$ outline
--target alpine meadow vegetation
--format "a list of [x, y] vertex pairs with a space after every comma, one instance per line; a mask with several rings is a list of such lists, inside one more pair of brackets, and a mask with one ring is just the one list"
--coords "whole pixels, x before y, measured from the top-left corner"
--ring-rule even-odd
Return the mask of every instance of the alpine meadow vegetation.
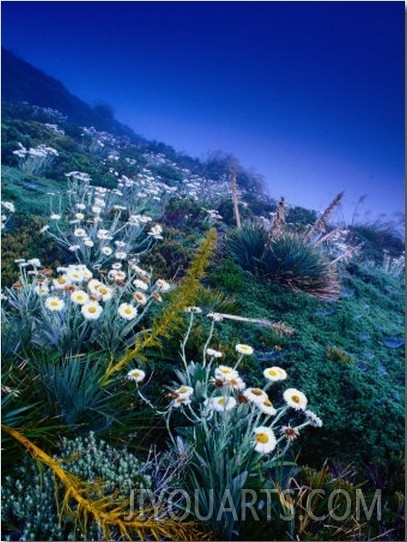
[[345, 195], [339, 193], [322, 214], [265, 197], [259, 177], [246, 171], [235, 158], [220, 153], [202, 161], [182, 155], [163, 144], [77, 124], [57, 110], [24, 104], [6, 104], [3, 110], [2, 255], [2, 352], [3, 540], [403, 540], [404, 529], [404, 242], [389, 225], [336, 224], [331, 217]]

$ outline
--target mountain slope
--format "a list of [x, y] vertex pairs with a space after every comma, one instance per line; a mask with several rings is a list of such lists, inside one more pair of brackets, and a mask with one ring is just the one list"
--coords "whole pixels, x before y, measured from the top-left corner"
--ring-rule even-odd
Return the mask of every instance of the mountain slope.
[[1, 72], [2, 101], [15, 103], [20, 102], [27, 102], [33, 105], [55, 109], [67, 116], [70, 123], [82, 125], [93, 125], [96, 129], [108, 131], [118, 136], [124, 135], [135, 139], [139, 139], [131, 129], [115, 120], [108, 107], [100, 106], [93, 108], [69, 92], [59, 81], [33, 66], [6, 49], [2, 47], [2, 67]]

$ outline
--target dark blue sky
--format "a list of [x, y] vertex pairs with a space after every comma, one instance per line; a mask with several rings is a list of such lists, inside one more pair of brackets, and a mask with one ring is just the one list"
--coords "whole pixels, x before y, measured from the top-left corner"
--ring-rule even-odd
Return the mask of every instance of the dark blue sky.
[[242, 164], [264, 175], [270, 195], [278, 199], [283, 194], [290, 203], [322, 210], [338, 192], [345, 191], [343, 210], [349, 222], [359, 196], [369, 195], [359, 212], [371, 211], [373, 217], [384, 211], [390, 219], [394, 212], [404, 211], [404, 2], [99, 2], [26, 2], [2, 1], [2, 43], [21, 57], [58, 79], [72, 92], [92, 105], [101, 101], [111, 103], [118, 118], [144, 137], [160, 140], [194, 156], [205, 157], [209, 150], [223, 150], [235, 154]]

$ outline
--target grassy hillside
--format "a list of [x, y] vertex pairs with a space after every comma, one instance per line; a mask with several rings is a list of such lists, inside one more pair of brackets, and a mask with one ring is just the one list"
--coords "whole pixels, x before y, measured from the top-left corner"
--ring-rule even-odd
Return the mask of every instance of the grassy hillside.
[[[88, 527], [89, 536], [100, 540], [101, 532], [117, 541], [125, 533], [137, 539], [154, 536], [173, 539], [339, 540], [403, 539], [404, 437], [404, 242], [387, 226], [360, 225], [346, 228], [330, 223], [330, 211], [320, 217], [313, 211], [273, 201], [261, 192], [261, 179], [251, 176], [230, 157], [220, 155], [203, 162], [179, 155], [169, 147], [99, 130], [36, 104], [7, 104], [3, 108], [2, 167], [3, 404], [5, 489], [4, 536], [20, 539], [79, 539]], [[160, 502], [162, 516], [159, 522], [118, 521], [128, 505], [123, 499], [128, 488], [149, 487], [157, 497], [161, 490], [199, 490], [200, 506], [207, 506], [204, 488], [215, 489], [216, 499], [226, 487], [240, 503], [239, 489], [274, 490], [271, 519], [257, 500], [259, 520], [231, 518], [229, 511], [204, 521], [192, 511], [180, 521], [171, 517], [168, 501]], [[330, 515], [332, 490], [346, 490], [353, 507], [360, 482], [370, 504], [380, 488], [384, 515], [357, 522], [355, 513]], [[310, 488], [327, 492], [305, 522], [301, 506]], [[40, 480], [24, 449], [43, 462], [44, 482]], [[233, 196], [229, 179], [231, 166], [237, 168], [237, 186]], [[296, 499], [291, 503], [280, 496], [283, 489], [292, 489]], [[296, 514], [288, 523], [280, 517], [292, 506]], [[88, 467], [83, 463], [84, 449], [95, 454]], [[236, 207], [243, 224], [242, 230], [235, 227]], [[54, 482], [58, 487], [59, 513], [54, 501]], [[21, 500], [20, 479], [29, 498]]]

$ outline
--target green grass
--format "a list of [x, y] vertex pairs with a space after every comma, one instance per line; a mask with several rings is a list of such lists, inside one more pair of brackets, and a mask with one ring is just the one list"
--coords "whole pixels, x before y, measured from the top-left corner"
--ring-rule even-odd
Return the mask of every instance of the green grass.
[[49, 215], [50, 197], [47, 193], [52, 192], [56, 194], [63, 193], [66, 189], [66, 183], [46, 178], [42, 178], [36, 177], [32, 179], [27, 179], [19, 169], [6, 166], [2, 166], [2, 200], [7, 201], [12, 201], [16, 208], [16, 212], [25, 215], [40, 215], [45, 216]]
[[[343, 289], [349, 297], [341, 297], [337, 302], [322, 302], [303, 293], [286, 291], [277, 285], [266, 286], [258, 279], [246, 274], [244, 292], [235, 294], [241, 306], [240, 315], [282, 321], [296, 330], [292, 338], [279, 337], [271, 331], [248, 324], [235, 324], [233, 330], [225, 331], [225, 337], [234, 333], [256, 348], [257, 363], [250, 368], [251, 373], [257, 374], [261, 383], [261, 370], [270, 365], [281, 365], [289, 374], [288, 384], [305, 392], [317, 412], [324, 419], [324, 428], [301, 439], [301, 461], [320, 466], [326, 457], [334, 457], [346, 461], [369, 462], [385, 462], [391, 451], [402, 450], [404, 439], [404, 347], [390, 348], [384, 343], [388, 337], [404, 337], [404, 286], [400, 280], [376, 270], [361, 277], [351, 276], [342, 280]], [[328, 359], [327, 347], [340, 349], [356, 362], [352, 363]], [[375, 276], [377, 283], [371, 282]]]

